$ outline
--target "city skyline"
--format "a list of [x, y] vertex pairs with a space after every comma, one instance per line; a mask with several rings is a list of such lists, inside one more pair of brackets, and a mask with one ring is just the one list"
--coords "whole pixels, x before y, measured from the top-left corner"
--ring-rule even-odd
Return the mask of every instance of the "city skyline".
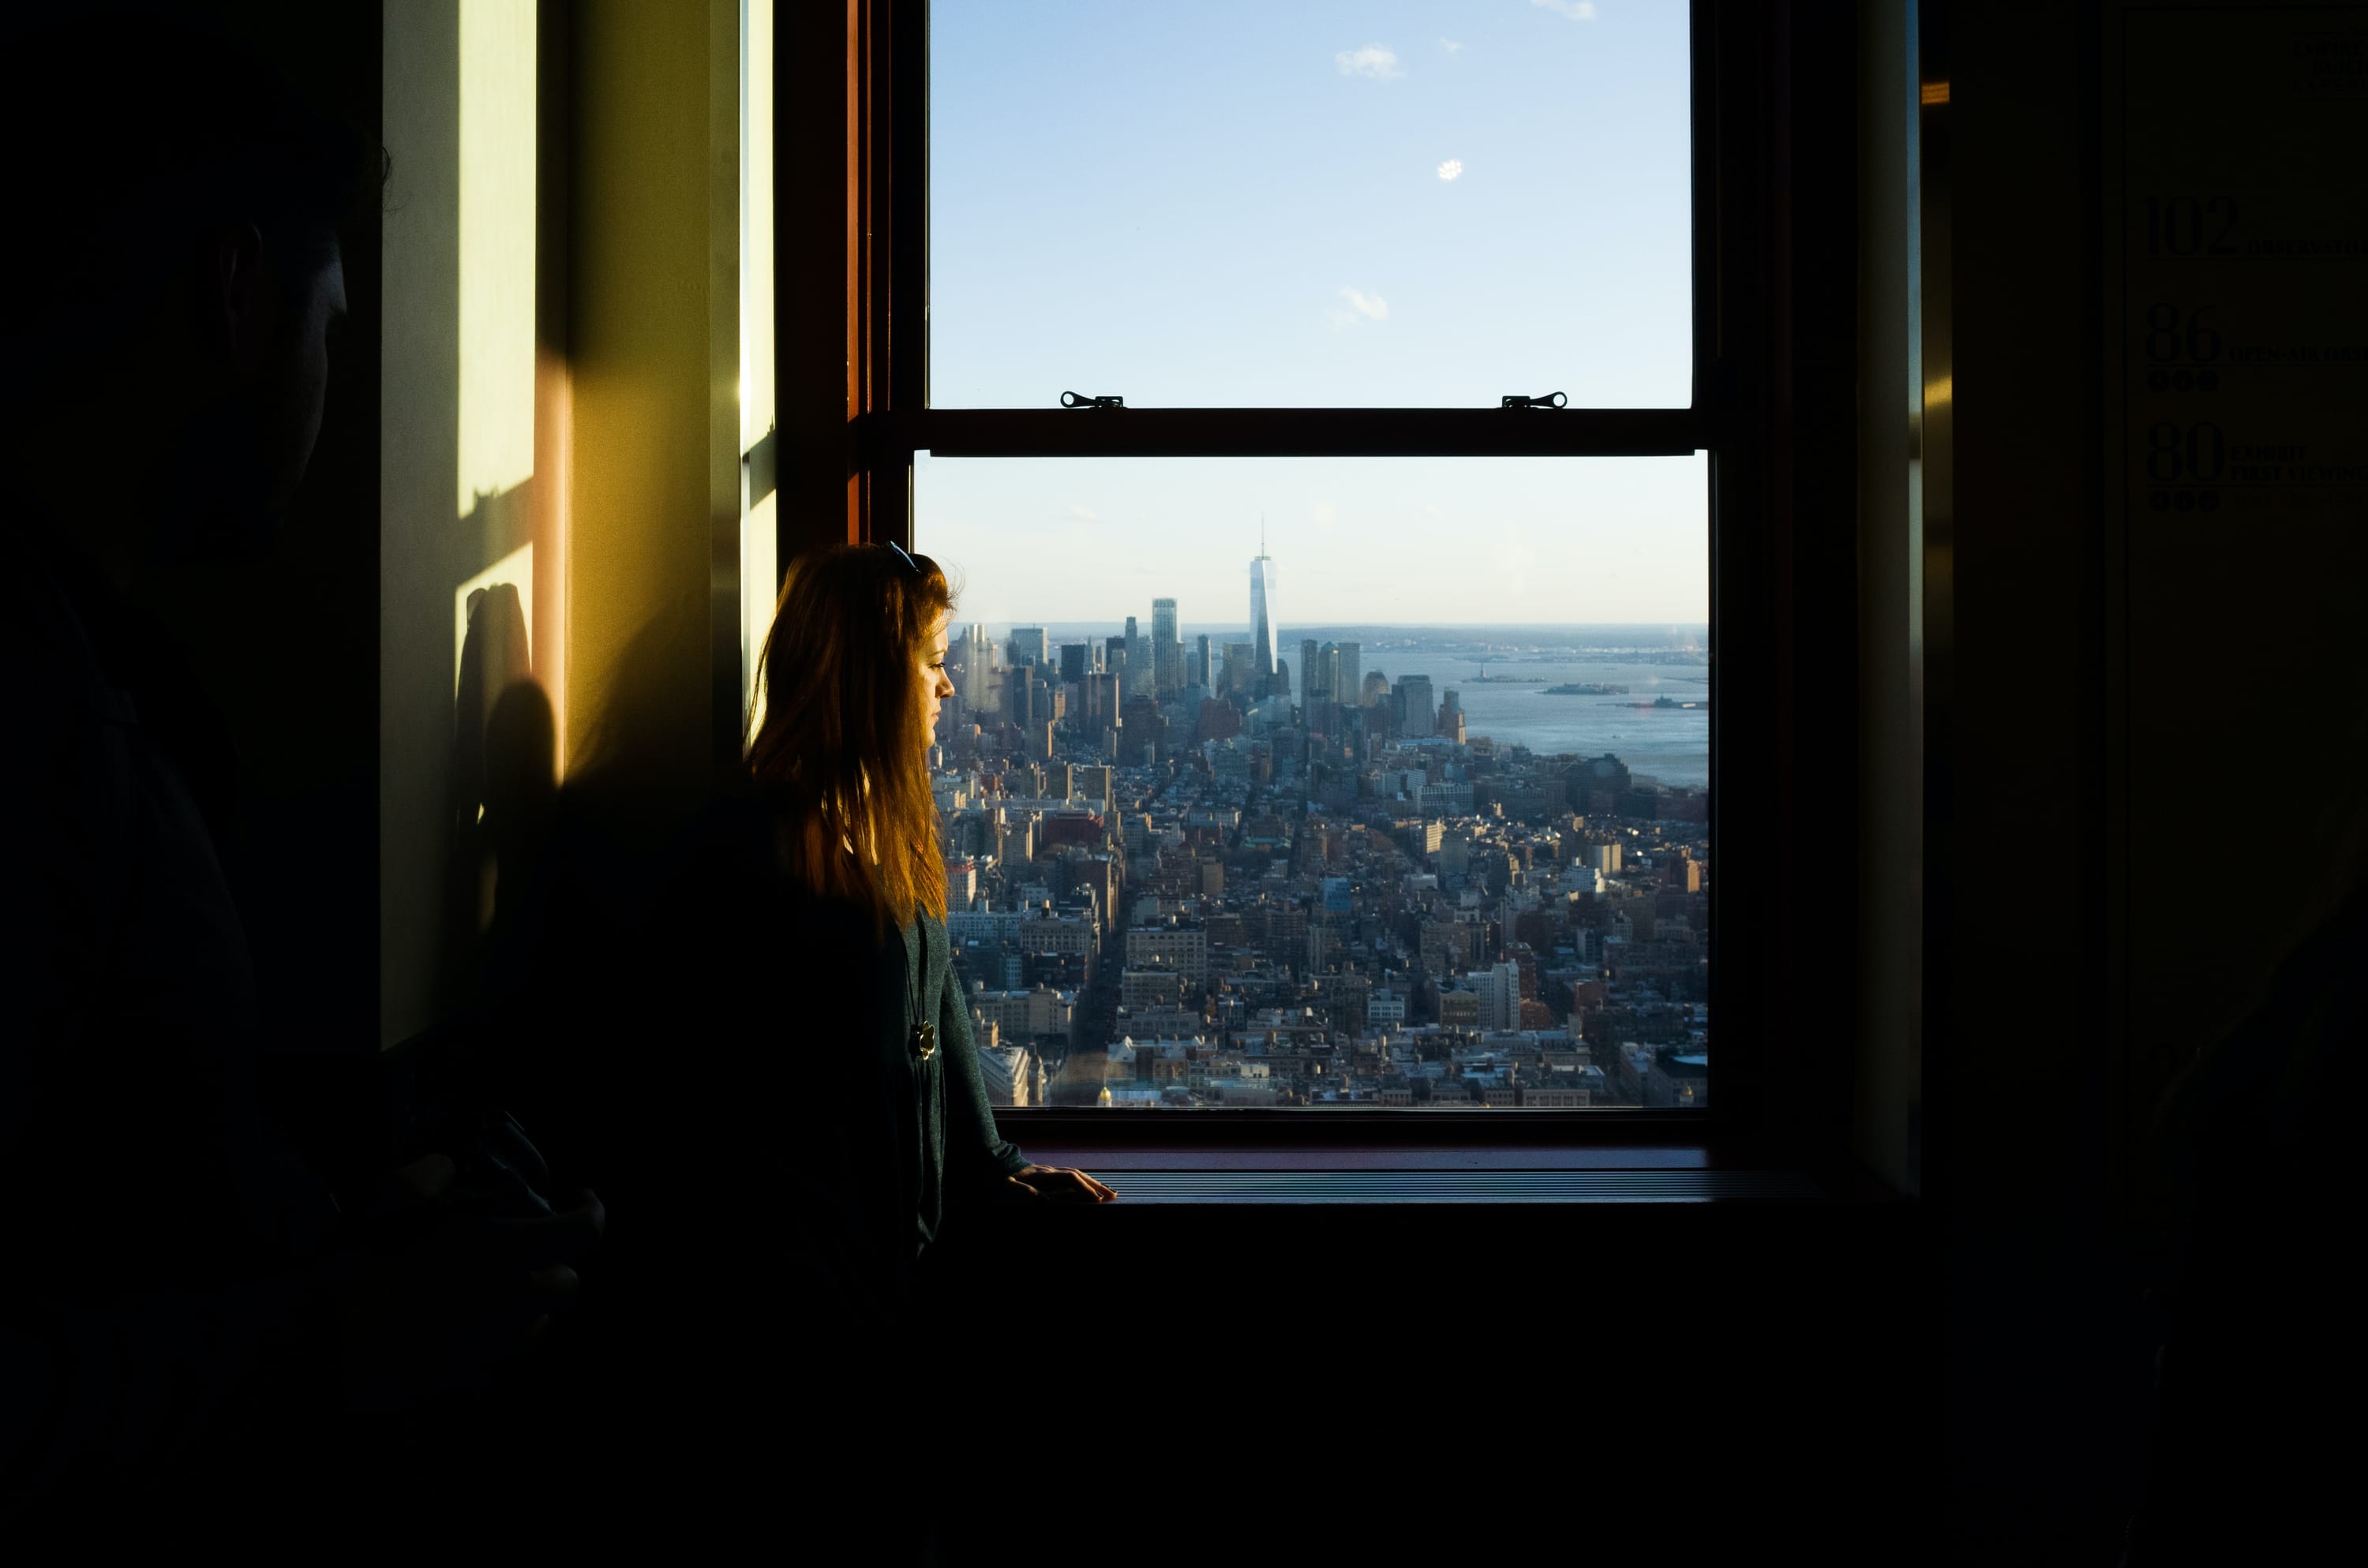
[[[1275, 673], [1231, 631], [1185, 633], [1177, 599], [1161, 594], [1151, 612], [1063, 635], [1058, 622], [965, 630], [958, 700], [931, 756], [950, 886], [947, 922], [989, 1094], [997, 1103], [1185, 1110], [1205, 1107], [1557, 1109], [1618, 1105], [1675, 1108], [1709, 1103], [1707, 663], [1690, 636], [1617, 653], [1554, 643], [1538, 658], [1471, 635], [1296, 638]], [[1239, 607], [1275, 639], [1284, 631], [1268, 578]]]
[[[1706, 458], [1515, 459], [952, 460], [919, 453], [916, 464], [916, 545], [947, 567], [962, 589], [961, 619], [1003, 625], [1100, 621], [1120, 603], [1140, 615], [1154, 597], [1174, 597], [1183, 621], [1197, 626], [1247, 626], [1241, 563], [1257, 554], [1263, 513], [1267, 553], [1288, 580], [1275, 630], [1328, 626], [1708, 624], [1708, 472]], [[1223, 604], [1223, 619], [1193, 614]]]

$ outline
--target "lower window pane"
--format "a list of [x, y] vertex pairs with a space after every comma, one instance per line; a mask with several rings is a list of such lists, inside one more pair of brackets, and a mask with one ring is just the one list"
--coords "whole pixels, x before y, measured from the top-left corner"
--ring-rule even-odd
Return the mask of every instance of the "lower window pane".
[[949, 921], [991, 1093], [1013, 1106], [1460, 1109], [1707, 1106], [1711, 869], [1707, 477], [1704, 459], [1473, 460], [916, 460], [916, 538], [961, 589], [936, 767], [950, 876]]

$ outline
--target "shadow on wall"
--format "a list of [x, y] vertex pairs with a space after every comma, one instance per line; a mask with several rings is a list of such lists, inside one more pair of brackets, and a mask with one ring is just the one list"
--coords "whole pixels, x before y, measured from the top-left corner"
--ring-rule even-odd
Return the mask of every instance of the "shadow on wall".
[[449, 1002], [464, 1004], [477, 993], [484, 949], [494, 923], [504, 869], [516, 877], [533, 865], [547, 834], [557, 782], [556, 726], [551, 699], [534, 676], [524, 608], [516, 585], [498, 583], [470, 594], [456, 697], [444, 913], [444, 991]]
[[534, 669], [518, 587], [500, 582], [470, 596], [459, 683], [444, 896], [444, 1036], [494, 1096], [547, 1143], [556, 1168], [597, 1173], [609, 1163], [601, 1141], [612, 1069], [632, 1042], [627, 991], [645, 912], [703, 801], [683, 798], [677, 747], [700, 744], [703, 716], [683, 714], [676, 672], [702, 655], [703, 603], [690, 597], [636, 633], [566, 782], [560, 783], [553, 707]]

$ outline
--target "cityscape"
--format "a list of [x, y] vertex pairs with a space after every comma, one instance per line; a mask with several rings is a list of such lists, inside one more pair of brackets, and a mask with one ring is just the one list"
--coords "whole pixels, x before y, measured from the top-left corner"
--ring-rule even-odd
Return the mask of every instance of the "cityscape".
[[945, 843], [949, 930], [990, 1096], [999, 1105], [1144, 1108], [1572, 1109], [1600, 1107], [1702, 1108], [1709, 1104], [1709, 670], [1705, 627], [1283, 627], [1276, 562], [1261, 548], [1248, 567], [1247, 619], [1186, 626], [1172, 597], [1103, 627], [965, 625], [950, 637], [948, 699], [930, 757]]

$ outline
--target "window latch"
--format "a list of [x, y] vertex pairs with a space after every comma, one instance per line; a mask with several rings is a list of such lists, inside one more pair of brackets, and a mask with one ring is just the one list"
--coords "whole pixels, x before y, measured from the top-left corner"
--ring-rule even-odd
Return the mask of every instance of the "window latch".
[[1122, 397], [1114, 395], [1087, 396], [1072, 392], [1064, 392], [1060, 400], [1063, 406], [1069, 408], [1121, 408], [1124, 407]]
[[1499, 403], [1502, 408], [1564, 408], [1567, 403], [1566, 393], [1556, 392], [1534, 397], [1519, 394], [1505, 394]]

